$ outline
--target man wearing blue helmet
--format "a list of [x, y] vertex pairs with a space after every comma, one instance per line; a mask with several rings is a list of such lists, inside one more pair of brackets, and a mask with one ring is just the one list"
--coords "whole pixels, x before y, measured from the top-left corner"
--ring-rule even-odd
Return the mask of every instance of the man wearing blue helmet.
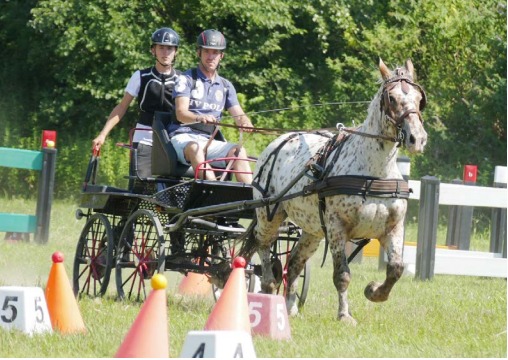
[[[92, 148], [97, 150], [101, 147], [110, 131], [118, 124], [125, 114], [133, 99], [137, 97], [139, 109], [139, 117], [132, 140], [133, 146], [137, 151], [137, 171], [133, 167], [133, 162], [131, 161], [130, 175], [142, 178], [152, 177], [151, 166], [152, 134], [151, 128], [155, 111], [167, 112], [169, 117], [174, 115], [174, 101], [172, 95], [176, 79], [181, 72], [173, 68], [179, 44], [179, 35], [173, 30], [167, 27], [156, 30], [151, 37], [151, 52], [155, 59], [155, 66], [136, 71], [131, 77], [126, 87], [124, 95], [120, 103], [112, 110], [105, 125], [100, 133], [92, 142]], [[133, 185], [131, 180], [129, 188]]]
[[[197, 54], [199, 58], [198, 68], [190, 69], [178, 77], [173, 94], [176, 108], [176, 116], [180, 126], [173, 127], [171, 134], [171, 141], [176, 151], [179, 161], [185, 164], [190, 164], [194, 168], [205, 160], [223, 157], [237, 157], [241, 159], [247, 159], [246, 151], [242, 146], [226, 142], [213, 140], [209, 141], [217, 123], [219, 123], [224, 109], [234, 118], [236, 125], [241, 126], [244, 131], [252, 131], [253, 126], [250, 120], [244, 112], [238, 100], [235, 88], [228, 80], [219, 76], [218, 69], [226, 48], [226, 40], [221, 32], [210, 29], [202, 32], [197, 39]], [[251, 183], [252, 179], [251, 171], [248, 161], [236, 160], [233, 164], [232, 169], [237, 171], [236, 178], [239, 182]], [[215, 180], [212, 171], [205, 171], [206, 180]]]

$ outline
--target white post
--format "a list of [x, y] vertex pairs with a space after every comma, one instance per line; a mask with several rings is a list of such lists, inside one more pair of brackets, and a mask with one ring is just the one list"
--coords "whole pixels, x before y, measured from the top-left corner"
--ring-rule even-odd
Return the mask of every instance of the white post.
[[[491, 232], [490, 247], [489, 251], [493, 253], [502, 253], [503, 258], [507, 258], [507, 215], [506, 208], [492, 208], [491, 225]], [[508, 172], [506, 166], [496, 166], [494, 174], [494, 187], [503, 188], [507, 187]]]

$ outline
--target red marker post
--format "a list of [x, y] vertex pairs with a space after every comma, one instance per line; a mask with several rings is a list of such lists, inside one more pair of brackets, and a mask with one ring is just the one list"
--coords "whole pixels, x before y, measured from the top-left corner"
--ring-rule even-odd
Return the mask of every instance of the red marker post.
[[42, 134], [41, 143], [41, 148], [56, 148], [56, 141], [57, 135], [56, 131], [52, 130], [43, 130]]
[[[470, 206], [459, 206], [458, 209], [458, 213], [455, 232], [456, 230], [457, 241], [456, 241], [459, 250], [470, 250], [470, 245], [471, 233], [474, 207]], [[464, 185], [475, 185], [477, 178], [477, 165], [464, 165], [463, 182]]]
[[464, 167], [464, 171], [463, 178], [464, 184], [476, 184], [477, 178], [477, 165], [465, 165]]

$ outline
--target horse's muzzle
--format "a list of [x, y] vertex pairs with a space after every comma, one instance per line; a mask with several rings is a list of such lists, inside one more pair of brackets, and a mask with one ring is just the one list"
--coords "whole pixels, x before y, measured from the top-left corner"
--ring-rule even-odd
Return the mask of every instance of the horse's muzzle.
[[423, 152], [426, 144], [428, 135], [423, 126], [423, 122], [421, 122], [419, 117], [415, 114], [411, 114], [406, 120], [404, 125], [402, 129], [404, 136], [404, 144], [407, 149], [410, 153], [419, 153]]

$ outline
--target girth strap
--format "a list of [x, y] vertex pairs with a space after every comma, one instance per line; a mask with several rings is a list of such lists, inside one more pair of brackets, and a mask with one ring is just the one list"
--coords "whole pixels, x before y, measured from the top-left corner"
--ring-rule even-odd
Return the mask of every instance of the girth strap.
[[381, 179], [377, 178], [352, 175], [343, 175], [324, 178], [320, 181], [312, 183], [304, 187], [304, 195], [309, 195], [317, 193], [320, 198], [336, 195], [353, 195], [362, 196], [365, 200], [367, 196], [377, 197], [382, 197], [408, 199], [412, 190], [409, 189], [407, 181], [400, 179]]

